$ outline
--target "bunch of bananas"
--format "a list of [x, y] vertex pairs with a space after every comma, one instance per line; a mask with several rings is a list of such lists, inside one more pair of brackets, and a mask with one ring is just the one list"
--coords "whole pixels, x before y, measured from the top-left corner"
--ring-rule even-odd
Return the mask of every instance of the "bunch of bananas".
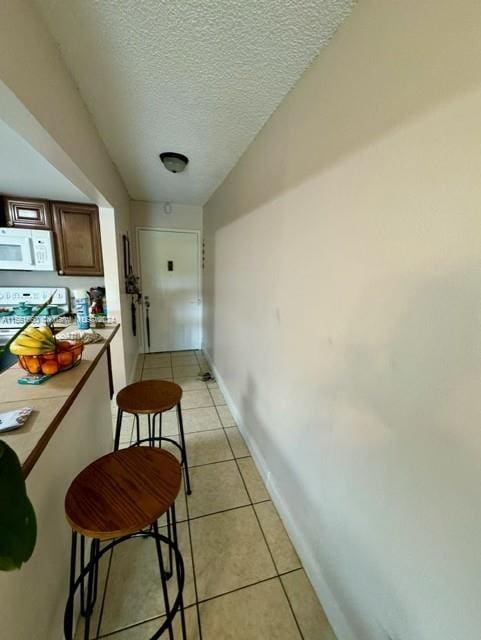
[[11, 353], [18, 356], [30, 355], [40, 355], [48, 352], [55, 351], [56, 346], [53, 334], [50, 328], [46, 326], [37, 327], [29, 326], [22, 331], [10, 346]]

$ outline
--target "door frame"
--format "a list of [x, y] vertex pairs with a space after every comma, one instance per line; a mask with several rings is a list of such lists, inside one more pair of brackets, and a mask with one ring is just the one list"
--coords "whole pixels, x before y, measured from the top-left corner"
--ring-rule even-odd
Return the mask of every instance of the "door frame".
[[140, 313], [141, 323], [140, 338], [141, 354], [147, 354], [149, 352], [145, 343], [145, 323], [144, 312], [142, 275], [140, 245], [140, 231], [155, 231], [177, 233], [186, 233], [195, 234], [196, 239], [198, 275], [197, 282], [197, 288], [200, 311], [199, 318], [199, 331], [200, 345], [203, 345], [203, 324], [202, 320], [203, 312], [202, 281], [202, 263], [200, 246], [201, 236], [201, 230], [191, 229], [181, 229], [161, 227], [145, 226], [136, 226], [136, 243], [137, 265], [140, 278], [140, 286], [142, 293], [142, 301], [140, 305]]

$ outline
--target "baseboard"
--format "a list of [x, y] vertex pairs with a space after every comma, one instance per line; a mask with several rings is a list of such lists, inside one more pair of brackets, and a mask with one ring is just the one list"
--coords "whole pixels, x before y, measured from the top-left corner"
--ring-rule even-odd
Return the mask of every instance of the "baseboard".
[[139, 352], [138, 352], [133, 360], [133, 364], [131, 367], [128, 378], [127, 383], [128, 384], [130, 384], [136, 381], [136, 378], [135, 374], [139, 362], [139, 358], [143, 355]]
[[297, 526], [287, 503], [280, 492], [273, 476], [267, 465], [261, 452], [247, 430], [242, 416], [234, 402], [209, 352], [205, 348], [204, 353], [221, 391], [232, 414], [261, 475], [268, 491], [302, 563], [303, 566], [324, 609], [338, 640], [356, 640], [352, 631], [331, 592], [322, 574], [321, 568], [305, 538]]

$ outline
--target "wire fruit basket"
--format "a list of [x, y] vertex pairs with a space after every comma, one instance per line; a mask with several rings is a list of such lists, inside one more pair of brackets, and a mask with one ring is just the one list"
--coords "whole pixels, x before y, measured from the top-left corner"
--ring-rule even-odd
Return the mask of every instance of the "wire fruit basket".
[[84, 346], [81, 341], [71, 340], [56, 340], [56, 350], [38, 355], [23, 355], [18, 357], [20, 366], [29, 373], [33, 375], [54, 375], [58, 373], [72, 368], [80, 363]]

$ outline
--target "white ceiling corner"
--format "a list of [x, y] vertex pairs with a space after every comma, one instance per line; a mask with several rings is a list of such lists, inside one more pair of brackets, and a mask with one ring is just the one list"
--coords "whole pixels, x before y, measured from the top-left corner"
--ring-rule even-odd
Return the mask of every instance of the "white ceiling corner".
[[19, 196], [27, 196], [54, 200], [80, 202], [89, 202], [88, 198], [38, 152], [21, 136], [0, 119], [0, 193]]
[[[170, 201], [201, 205], [218, 186], [282, 100], [350, 12], [354, 0], [141, 0], [35, 0], [47, 23], [94, 119], [99, 132], [133, 199], [157, 201]], [[157, 157], [161, 151], [177, 151], [191, 158], [188, 167], [183, 174], [168, 174]]]

